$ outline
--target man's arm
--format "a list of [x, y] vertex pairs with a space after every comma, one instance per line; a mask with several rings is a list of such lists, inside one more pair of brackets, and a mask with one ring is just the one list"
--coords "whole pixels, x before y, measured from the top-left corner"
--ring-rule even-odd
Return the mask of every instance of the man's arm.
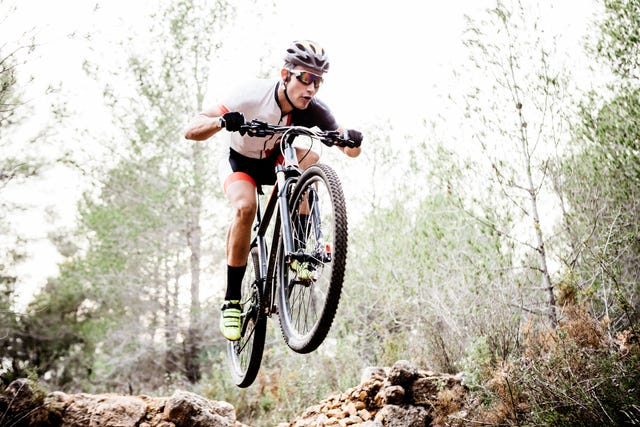
[[221, 120], [221, 116], [227, 112], [223, 106], [219, 105], [211, 109], [204, 111], [194, 118], [188, 126], [184, 135], [186, 139], [202, 141], [209, 138], [222, 129]]

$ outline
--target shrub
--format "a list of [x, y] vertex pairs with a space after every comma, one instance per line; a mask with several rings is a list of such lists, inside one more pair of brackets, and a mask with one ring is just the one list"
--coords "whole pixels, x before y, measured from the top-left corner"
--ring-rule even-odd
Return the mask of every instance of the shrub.
[[518, 390], [528, 401], [528, 413], [522, 413], [522, 407], [516, 409], [523, 417], [536, 424], [559, 426], [608, 425], [627, 425], [640, 423], [640, 390], [637, 386], [640, 382], [640, 349], [637, 332], [631, 330], [623, 331], [614, 338], [610, 337], [606, 322], [596, 320], [583, 308], [573, 307], [567, 311], [567, 319], [554, 331], [538, 332], [527, 337], [526, 351], [521, 359], [515, 364], [513, 375]]

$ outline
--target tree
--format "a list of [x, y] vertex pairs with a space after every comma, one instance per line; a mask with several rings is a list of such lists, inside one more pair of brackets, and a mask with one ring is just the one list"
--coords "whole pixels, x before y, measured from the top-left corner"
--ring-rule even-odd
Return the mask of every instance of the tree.
[[[514, 228], [507, 230], [496, 229], [501, 235], [519, 246], [520, 260], [514, 258], [514, 263], [522, 262], [524, 267], [530, 270], [531, 275], [525, 275], [526, 287], [538, 289], [545, 294], [544, 311], [550, 324], [555, 328], [558, 320], [556, 296], [559, 269], [552, 266], [569, 257], [566, 252], [570, 250], [556, 234], [557, 224], [548, 219], [561, 210], [562, 195], [555, 184], [559, 160], [558, 153], [562, 153], [567, 144], [571, 111], [566, 70], [553, 68], [555, 40], [546, 38], [538, 15], [518, 1], [510, 7], [498, 1], [497, 7], [489, 11], [489, 21], [480, 26], [470, 23], [466, 41], [479, 75], [493, 76], [487, 83], [479, 82], [467, 97], [467, 120], [478, 121], [478, 128], [473, 134], [492, 173], [490, 191], [501, 195], [507, 203], [505, 214], [512, 217]], [[523, 310], [533, 313], [541, 313], [539, 304], [531, 300], [524, 300]], [[531, 39], [523, 34], [534, 34]]]
[[624, 79], [637, 80], [640, 76], [640, 57], [638, 53], [638, 46], [640, 42], [640, 2], [633, 0], [604, 0], [603, 3], [606, 9], [606, 18], [601, 22], [599, 36], [595, 46], [594, 52], [599, 60], [603, 61], [609, 65], [614, 73]]
[[[79, 388], [90, 391], [156, 389], [177, 375], [195, 383], [202, 375], [200, 364], [205, 356], [201, 341], [211, 341], [202, 332], [202, 302], [199, 295], [202, 267], [202, 204], [213, 205], [219, 194], [211, 194], [206, 186], [211, 174], [208, 145], [200, 142], [188, 143], [182, 139], [183, 127], [196, 111], [201, 110], [209, 75], [209, 65], [220, 43], [216, 38], [229, 18], [231, 6], [224, 1], [212, 3], [187, 0], [176, 2], [166, 2], [154, 18], [149, 32], [155, 40], [163, 40], [163, 48], [155, 50], [140, 49], [133, 36], [117, 46], [117, 51], [125, 52], [124, 65], [113, 57], [114, 69], [104, 70], [88, 60], [84, 69], [104, 87], [105, 102], [112, 111], [115, 127], [122, 132], [115, 141], [101, 140], [101, 144], [112, 152], [101, 170], [91, 171], [96, 177], [93, 189], [85, 194], [79, 206], [80, 226], [76, 233], [81, 249], [60, 266], [60, 277], [51, 280], [21, 317], [7, 318], [3, 325], [16, 325], [16, 333], [7, 334], [6, 362], [13, 362], [13, 372], [17, 375], [31, 369], [68, 389]], [[2, 307], [12, 304], [13, 277], [0, 282], [10, 292], [0, 298]], [[209, 232], [206, 244], [222, 237]], [[185, 311], [184, 282], [189, 282]]]
[[[106, 307], [121, 304], [138, 306], [138, 310], [119, 314], [123, 320], [134, 317], [145, 330], [130, 336], [132, 341], [148, 335], [147, 347], [139, 343], [133, 344], [140, 353], [139, 363], [155, 353], [154, 331], [164, 337], [164, 370], [169, 375], [178, 371], [194, 383], [200, 379], [202, 327], [200, 293], [203, 198], [208, 197], [204, 184], [212, 172], [206, 168], [208, 152], [203, 142], [186, 143], [181, 137], [184, 125], [194, 112], [201, 110], [209, 76], [208, 65], [220, 44], [202, 35], [217, 36], [228, 19], [230, 6], [223, 1], [212, 4], [190, 1], [168, 2], [154, 18], [150, 31], [154, 40], [163, 40], [163, 48], [152, 52], [137, 52], [132, 40], [123, 45], [128, 53], [127, 66], [110, 71], [121, 82], [129, 82], [132, 93], [114, 90], [106, 73], [97, 70], [96, 77], [105, 80], [107, 100], [129, 144], [126, 154], [108, 174], [98, 204], [89, 200], [84, 211], [89, 229], [96, 238], [90, 243], [99, 265], [105, 261], [114, 263], [118, 276], [109, 279], [109, 271], [93, 271], [91, 277], [107, 279], [99, 286], [124, 299], [113, 301], [105, 299]], [[182, 293], [181, 284], [186, 277], [190, 283], [189, 320], [183, 321], [178, 295]], [[135, 295], [125, 291], [135, 283]]]
[[564, 163], [568, 203], [571, 207], [572, 226], [579, 251], [575, 272], [579, 296], [592, 301], [596, 315], [611, 319], [610, 333], [636, 323], [638, 316], [640, 261], [640, 245], [637, 238], [639, 232], [640, 150], [640, 88], [638, 82], [640, 31], [640, 3], [636, 0], [622, 1], [604, 1], [605, 13], [599, 30], [591, 41], [591, 53], [600, 61], [609, 67], [614, 77], [607, 87], [594, 90], [581, 105], [581, 122], [577, 127], [576, 139], [571, 156]]
[[[32, 59], [38, 48], [35, 29], [31, 28], [15, 34], [11, 33], [11, 29], [16, 27], [13, 19], [18, 6], [0, 0], [0, 87], [0, 316], [0, 358], [2, 362], [0, 368], [3, 378], [11, 378], [20, 373], [25, 365], [20, 363], [26, 348], [26, 341], [30, 339], [22, 321], [22, 314], [17, 307], [17, 297], [25, 284], [22, 277], [16, 268], [28, 258], [32, 239], [15, 225], [18, 219], [32, 208], [22, 200], [16, 199], [15, 195], [23, 184], [34, 181], [48, 168], [65, 159], [61, 158], [49, 159], [35, 143], [51, 138], [52, 129], [61, 124], [65, 105], [54, 98], [59, 89], [50, 87], [43, 93], [33, 88], [34, 78], [26, 71], [26, 66]], [[31, 119], [31, 114], [37, 106], [36, 99], [50, 104], [47, 108], [52, 108], [50, 120], [44, 125]]]
[[[24, 64], [25, 59], [19, 55], [24, 52], [30, 53], [35, 47], [35, 43], [32, 39], [25, 41], [27, 34], [23, 34], [13, 47], [7, 40], [0, 47], [0, 149], [2, 153], [0, 160], [0, 234], [4, 237], [0, 243], [1, 250], [0, 263], [0, 276], [6, 295], [11, 295], [16, 278], [11, 267], [24, 257], [23, 249], [24, 243], [23, 239], [18, 236], [11, 237], [9, 213], [16, 210], [15, 204], [1, 196], [7, 185], [17, 179], [21, 179], [32, 176], [36, 173], [37, 165], [32, 159], [21, 158], [16, 149], [16, 145], [10, 137], [12, 132], [16, 132], [25, 116], [27, 107], [22, 99], [21, 93], [23, 88], [18, 81], [19, 67]], [[0, 22], [8, 20], [15, 7], [7, 11]], [[5, 3], [0, 0], [0, 8], [4, 9]]]

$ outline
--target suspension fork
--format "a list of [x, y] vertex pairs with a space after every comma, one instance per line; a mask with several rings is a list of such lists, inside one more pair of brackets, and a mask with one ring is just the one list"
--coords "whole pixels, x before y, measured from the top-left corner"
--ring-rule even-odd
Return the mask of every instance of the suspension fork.
[[279, 190], [278, 193], [278, 204], [281, 222], [282, 238], [284, 248], [284, 252], [287, 259], [294, 250], [292, 227], [290, 215], [289, 203], [287, 195], [294, 178], [288, 177], [287, 179], [285, 170], [283, 166], [279, 165], [276, 172]]
[[317, 192], [315, 187], [309, 187], [309, 191], [307, 197], [307, 202], [309, 206], [309, 209], [312, 222], [312, 226], [314, 231], [314, 236], [317, 242], [322, 243], [324, 239], [322, 234], [320, 214]]
[[289, 262], [291, 255], [294, 251], [294, 247], [291, 218], [290, 219], [289, 201], [287, 197], [291, 185], [301, 174], [298, 162], [296, 151], [293, 145], [294, 135], [287, 135], [283, 145], [284, 165], [277, 165], [276, 170], [277, 184], [279, 189], [278, 198], [282, 232], [282, 236], [286, 261]]

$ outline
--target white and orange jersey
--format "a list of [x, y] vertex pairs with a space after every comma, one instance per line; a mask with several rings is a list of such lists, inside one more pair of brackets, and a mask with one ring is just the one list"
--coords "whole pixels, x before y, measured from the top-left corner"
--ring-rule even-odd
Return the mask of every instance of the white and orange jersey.
[[[291, 113], [283, 116], [278, 100], [277, 93], [280, 82], [271, 80], [256, 79], [231, 91], [218, 106], [222, 114], [235, 111], [243, 113], [247, 121], [258, 120], [271, 124], [288, 125], [298, 125], [310, 127], [316, 126], [322, 130], [337, 130], [338, 124], [327, 106], [322, 102], [314, 97], [308, 107], [304, 110], [295, 110]], [[253, 137], [246, 135], [242, 135], [238, 132], [224, 132], [229, 139], [229, 147], [247, 157], [259, 159], [267, 157], [278, 141], [273, 137]]]

